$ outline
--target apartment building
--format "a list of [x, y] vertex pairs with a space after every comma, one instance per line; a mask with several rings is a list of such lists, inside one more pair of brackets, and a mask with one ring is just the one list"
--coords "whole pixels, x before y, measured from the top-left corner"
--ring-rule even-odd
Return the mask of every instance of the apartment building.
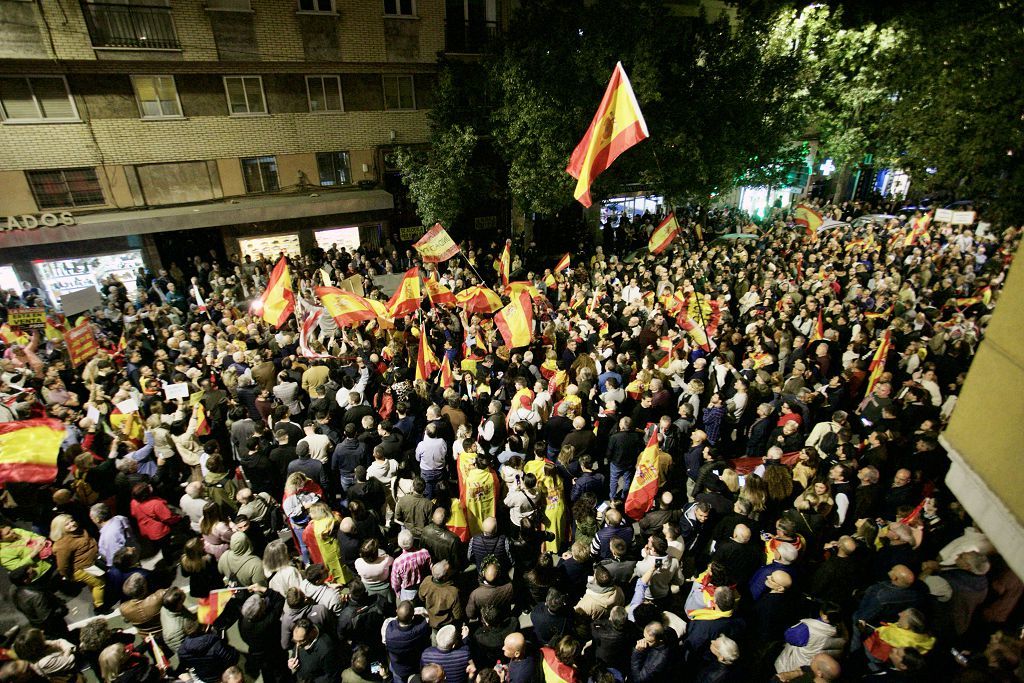
[[27, 279], [45, 287], [53, 298], [117, 272], [128, 283], [135, 268], [168, 266], [194, 252], [242, 255], [297, 253], [334, 244], [400, 244], [417, 236], [417, 222], [390, 156], [396, 145], [422, 144], [428, 139], [431, 96], [441, 55], [470, 55], [484, 51], [504, 21], [495, 0], [0, 0], [0, 288]]

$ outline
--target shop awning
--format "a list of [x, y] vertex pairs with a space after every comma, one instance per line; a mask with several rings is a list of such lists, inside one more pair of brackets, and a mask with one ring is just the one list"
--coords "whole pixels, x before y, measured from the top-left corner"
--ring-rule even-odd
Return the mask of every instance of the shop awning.
[[316, 216], [392, 210], [395, 204], [392, 195], [383, 190], [353, 190], [334, 192], [320, 192], [299, 195], [240, 197], [202, 204], [133, 210], [124, 210], [75, 215], [76, 225], [0, 232], [0, 248], [7, 248], [135, 235]]

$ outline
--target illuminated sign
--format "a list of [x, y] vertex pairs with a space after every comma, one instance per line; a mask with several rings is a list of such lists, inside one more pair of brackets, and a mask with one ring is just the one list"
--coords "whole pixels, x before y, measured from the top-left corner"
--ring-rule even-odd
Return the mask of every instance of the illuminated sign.
[[38, 229], [42, 227], [50, 227], [50, 228], [75, 225], [77, 220], [68, 210], [57, 213], [44, 213], [36, 215], [26, 214], [18, 216], [12, 215], [8, 216], [5, 225], [0, 227], [0, 231], [10, 231], [19, 230], [26, 231]]

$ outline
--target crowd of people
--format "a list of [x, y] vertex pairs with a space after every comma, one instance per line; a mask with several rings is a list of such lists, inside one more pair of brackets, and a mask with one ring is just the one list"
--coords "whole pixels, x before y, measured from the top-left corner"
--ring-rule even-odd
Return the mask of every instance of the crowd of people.
[[[559, 683], [895, 680], [1018, 681], [1021, 583], [943, 485], [949, 460], [939, 443], [1021, 237], [1018, 229], [939, 225], [918, 214], [809, 232], [780, 212], [750, 239], [701, 242], [690, 219], [668, 250], [651, 255], [645, 242], [662, 217], [645, 215], [606, 225], [603, 245], [572, 254], [565, 270], [532, 245], [514, 251], [511, 279], [529, 283], [535, 326], [530, 346], [508, 349], [492, 315], [423, 300], [412, 314], [339, 326], [328, 314], [300, 338], [297, 316], [275, 329], [252, 308], [278, 258], [234, 263], [198, 256], [182, 270], [140, 272], [134, 289], [112, 279], [104, 285], [105, 305], [87, 317], [104, 349], [74, 368], [59, 338], [7, 341], [0, 364], [0, 422], [51, 416], [66, 425], [55, 478], [50, 484], [5, 483], [0, 557], [22, 625], [7, 633], [2, 680], [71, 680], [88, 675], [109, 683], [163, 680], [228, 681]], [[288, 259], [300, 317], [319, 308], [314, 287], [359, 276], [365, 297], [387, 301], [378, 276], [412, 269], [456, 292], [477, 283], [505, 293], [492, 264], [505, 245], [463, 243], [462, 254], [442, 263], [423, 263], [414, 248], [332, 249]], [[418, 349], [425, 343], [452, 370], [417, 378]], [[3, 309], [46, 303], [37, 289], [2, 294]], [[96, 616], [69, 614], [68, 600], [86, 590]], [[844, 220], [871, 212], [867, 206], [849, 204], [821, 209]], [[168, 399], [164, 387], [183, 384], [189, 397]]]

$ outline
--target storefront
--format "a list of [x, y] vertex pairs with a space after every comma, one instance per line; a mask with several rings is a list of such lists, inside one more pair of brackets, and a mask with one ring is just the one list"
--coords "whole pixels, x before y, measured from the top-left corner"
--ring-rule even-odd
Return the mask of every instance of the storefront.
[[0, 268], [0, 289], [7, 290], [21, 291], [21, 283], [13, 266], [9, 265], [2, 265]]
[[123, 283], [130, 297], [134, 296], [136, 289], [136, 275], [139, 269], [145, 266], [142, 249], [134, 249], [115, 253], [98, 255], [81, 258], [54, 260], [39, 260], [32, 263], [37, 280], [42, 286], [52, 304], [59, 306], [60, 298], [64, 293], [79, 290], [91, 286], [99, 289], [104, 281], [113, 276]]

